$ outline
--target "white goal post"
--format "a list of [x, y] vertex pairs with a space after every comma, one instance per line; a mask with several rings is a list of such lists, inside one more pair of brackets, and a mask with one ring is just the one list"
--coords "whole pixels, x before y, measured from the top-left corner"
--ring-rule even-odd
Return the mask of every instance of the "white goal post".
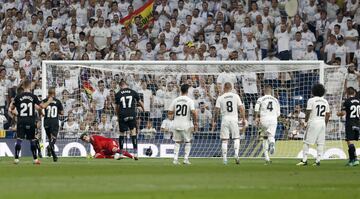
[[[201, 116], [199, 120], [200, 127], [198, 131], [193, 134], [193, 144], [191, 157], [220, 157], [221, 153], [219, 133], [219, 125], [213, 127], [210, 122], [216, 97], [221, 93], [221, 87], [224, 82], [232, 82], [234, 86], [234, 92], [238, 93], [245, 104], [249, 124], [246, 128], [241, 127], [242, 134], [241, 138], [240, 157], [263, 157], [261, 141], [257, 128], [253, 123], [253, 109], [256, 101], [262, 94], [262, 89], [265, 84], [271, 84], [274, 88], [274, 95], [278, 98], [281, 105], [281, 117], [279, 121], [276, 138], [276, 151], [273, 157], [286, 158], [301, 158], [302, 140], [304, 134], [303, 119], [307, 99], [311, 96], [311, 88], [313, 84], [319, 82], [325, 84], [327, 91], [326, 97], [330, 104], [332, 113], [331, 120], [327, 128], [326, 143], [324, 158], [346, 158], [346, 154], [343, 149], [344, 127], [335, 113], [340, 110], [345, 76], [337, 66], [329, 66], [320, 61], [42, 61], [42, 98], [46, 98], [48, 87], [57, 87], [57, 97], [64, 105], [66, 113], [62, 119], [60, 132], [56, 148], [59, 156], [84, 156], [92, 152], [90, 146], [81, 142], [77, 137], [83, 132], [102, 134], [117, 139], [118, 133], [116, 118], [112, 109], [113, 102], [113, 95], [118, 89], [119, 80], [125, 79], [131, 88], [139, 92], [146, 103], [145, 113], [138, 113], [139, 151], [139, 157], [144, 156], [145, 149], [150, 147], [154, 150], [153, 157], [172, 157], [173, 151], [173, 142], [171, 138], [171, 129], [166, 128], [166, 107], [173, 98], [177, 96], [177, 87], [184, 82], [192, 84], [189, 94], [194, 99], [197, 110]], [[106, 91], [104, 106], [99, 101], [93, 99], [93, 94], [97, 89], [97, 85], [100, 80], [104, 81]], [[71, 118], [69, 124], [76, 123], [75, 127], [64, 126], [68, 119], [69, 114]], [[126, 148], [131, 152], [132, 147], [130, 139], [126, 143]], [[42, 129], [42, 140], [47, 147], [46, 135]], [[315, 150], [310, 150], [311, 154], [315, 154]], [[229, 148], [230, 156], [233, 150]]]

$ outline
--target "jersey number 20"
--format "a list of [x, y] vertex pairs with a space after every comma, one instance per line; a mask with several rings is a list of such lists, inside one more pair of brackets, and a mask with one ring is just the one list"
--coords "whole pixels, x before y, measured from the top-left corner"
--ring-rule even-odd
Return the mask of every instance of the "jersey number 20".
[[350, 108], [351, 112], [350, 114], [350, 118], [360, 118], [360, 105], [352, 105]]
[[176, 116], [186, 116], [187, 114], [187, 105], [176, 105]]

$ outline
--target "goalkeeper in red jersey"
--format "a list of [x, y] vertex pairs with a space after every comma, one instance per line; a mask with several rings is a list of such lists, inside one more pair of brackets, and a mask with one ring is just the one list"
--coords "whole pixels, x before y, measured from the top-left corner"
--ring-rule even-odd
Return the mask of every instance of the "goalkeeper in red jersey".
[[109, 158], [120, 159], [120, 154], [121, 154], [132, 159], [137, 160], [137, 158], [133, 156], [128, 152], [124, 150], [120, 150], [119, 147], [118, 143], [112, 139], [97, 135], [88, 135], [87, 133], [83, 133], [80, 137], [81, 140], [85, 142], [89, 143], [93, 146], [95, 153], [95, 158], [100, 158], [98, 159], [105, 158]]

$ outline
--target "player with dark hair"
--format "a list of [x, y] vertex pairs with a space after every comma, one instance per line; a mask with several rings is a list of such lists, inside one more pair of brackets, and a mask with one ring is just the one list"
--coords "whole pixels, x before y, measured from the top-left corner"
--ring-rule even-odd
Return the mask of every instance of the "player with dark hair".
[[45, 109], [44, 122], [44, 128], [47, 136], [49, 140], [49, 144], [47, 148], [48, 154], [48, 156], [52, 156], [53, 157], [53, 161], [55, 162], [59, 159], [58, 158], [55, 153], [55, 145], [58, 133], [59, 127], [59, 115], [63, 115], [64, 113], [63, 106], [61, 102], [56, 98], [55, 97], [56, 93], [54, 87], [50, 87], [48, 91], [48, 97], [42, 101], [44, 103], [48, 102], [49, 98], [50, 98], [54, 99], [46, 107], [42, 107]]
[[353, 142], [358, 141], [359, 137], [360, 119], [360, 102], [358, 98], [356, 96], [356, 90], [352, 87], [346, 88], [347, 98], [343, 104], [341, 112], [336, 113], [340, 117], [346, 115], [345, 127], [346, 139], [348, 146], [349, 161], [346, 166], [355, 166], [359, 165], [359, 161], [357, 159], [356, 150], [355, 146]]
[[16, 138], [17, 138], [15, 146], [15, 158], [14, 162], [15, 164], [19, 163], [19, 154], [21, 150], [21, 144], [23, 139], [26, 139], [30, 141], [30, 146], [34, 161], [34, 164], [40, 164], [40, 162], [37, 158], [36, 141], [35, 135], [36, 121], [36, 117], [35, 110], [41, 111], [43, 106], [46, 106], [53, 101], [51, 97], [46, 104], [41, 104], [37, 96], [36, 96], [30, 92], [32, 83], [31, 80], [25, 80], [22, 84], [24, 91], [16, 96], [13, 104], [8, 109], [15, 115], [17, 115], [17, 127]]
[[127, 83], [123, 79], [120, 83], [120, 89], [116, 95], [115, 94], [116, 112], [118, 117], [120, 134], [119, 138], [120, 150], [123, 150], [123, 147], [125, 139], [126, 131], [130, 131], [131, 138], [133, 146], [135, 159], [137, 156], [137, 136], [136, 108], [138, 104], [144, 111], [144, 106], [142, 101], [140, 99], [139, 94], [135, 91], [129, 88]]
[[173, 128], [174, 132], [173, 139], [175, 141], [174, 152], [174, 157], [173, 164], [179, 164], [178, 159], [179, 152], [180, 148], [180, 143], [185, 143], [184, 164], [191, 164], [188, 159], [190, 154], [191, 148], [191, 131], [192, 125], [197, 130], [197, 114], [195, 108], [194, 101], [186, 95], [188, 95], [189, 84], [183, 84], [181, 87], [181, 96], [180, 96], [173, 100], [169, 107], [168, 114], [169, 114], [169, 118], [173, 118]]
[[124, 150], [119, 148], [119, 146], [117, 142], [112, 139], [97, 135], [88, 135], [87, 133], [83, 133], [80, 137], [81, 140], [85, 142], [89, 143], [93, 146], [95, 153], [94, 158], [98, 158], [101, 159], [106, 158], [110, 158], [119, 159], [120, 155], [118, 154], [121, 154], [132, 159], [137, 160], [137, 158], [131, 155], [131, 154]]
[[323, 153], [325, 141], [325, 136], [326, 126], [329, 120], [330, 116], [330, 110], [329, 105], [327, 101], [323, 96], [325, 95], [325, 87], [321, 84], [315, 84], [312, 88], [312, 93], [313, 97], [308, 100], [307, 104], [305, 122], [307, 122], [307, 127], [306, 132], [304, 137], [303, 154], [303, 159], [296, 165], [301, 166], [307, 166], [307, 156], [309, 152], [309, 145], [317, 144], [317, 154], [316, 161], [312, 166], [320, 166], [320, 161]]

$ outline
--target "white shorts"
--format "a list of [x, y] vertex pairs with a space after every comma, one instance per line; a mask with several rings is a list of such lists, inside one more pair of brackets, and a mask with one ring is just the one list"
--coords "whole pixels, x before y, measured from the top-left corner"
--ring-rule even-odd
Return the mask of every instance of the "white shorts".
[[275, 137], [277, 126], [277, 121], [269, 120], [264, 120], [266, 121], [261, 121], [261, 127], [265, 130], [264, 134], [265, 132], [264, 136], [273, 137]]
[[304, 136], [304, 143], [311, 145], [317, 144], [320, 145], [324, 145], [325, 143], [325, 135], [326, 127], [325, 122], [321, 121], [311, 121], [313, 122], [309, 122]]
[[173, 133], [173, 141], [178, 142], [190, 142], [192, 137], [192, 134], [190, 129], [186, 130], [175, 130], [174, 128]]
[[230, 137], [230, 133], [232, 139], [236, 139], [240, 138], [240, 132], [239, 134], [240, 129], [239, 128], [238, 121], [236, 120], [232, 120], [224, 119], [221, 124], [220, 137], [222, 139], [229, 139]]

